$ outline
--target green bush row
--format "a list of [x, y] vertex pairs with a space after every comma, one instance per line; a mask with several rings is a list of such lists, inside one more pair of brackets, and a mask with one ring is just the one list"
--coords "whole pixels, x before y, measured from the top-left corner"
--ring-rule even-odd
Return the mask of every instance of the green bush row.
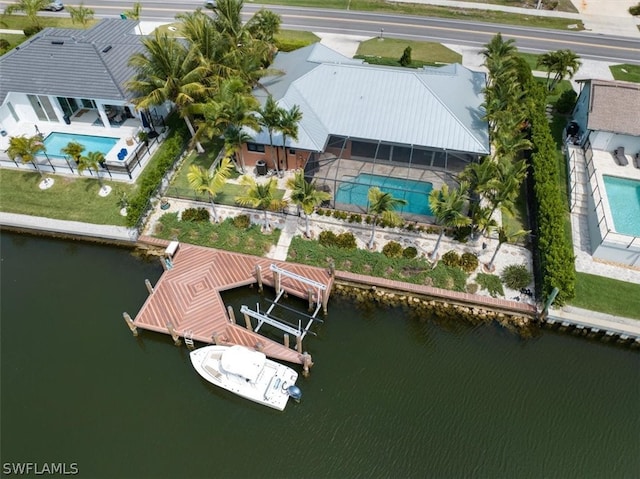
[[207, 209], [200, 207], [202, 208], [188, 208], [183, 211], [181, 217], [181, 221], [189, 221], [198, 222], [209, 221], [210, 217], [209, 211]]
[[321, 232], [319, 236], [318, 240], [321, 245], [329, 247], [334, 246], [345, 249], [356, 249], [357, 246], [355, 236], [351, 232], [347, 232], [341, 233], [337, 235], [333, 232], [329, 230]]
[[542, 278], [541, 296], [544, 298], [549, 296], [555, 286], [560, 290], [555, 303], [561, 305], [574, 298], [576, 278], [572, 245], [565, 234], [565, 216], [567, 212], [559, 185], [559, 176], [556, 145], [551, 134], [549, 123], [545, 115], [546, 95], [543, 85], [536, 83], [531, 77], [528, 83], [529, 98], [531, 99], [529, 116], [531, 127], [531, 138], [534, 148], [531, 158], [533, 174], [533, 187], [538, 234], [534, 236], [536, 249], [539, 253]]
[[180, 125], [172, 131], [156, 152], [154, 156], [145, 170], [138, 179], [138, 186], [137, 194], [129, 200], [127, 208], [127, 225], [131, 227], [136, 225], [145, 212], [150, 199], [166, 173], [180, 156], [185, 146], [186, 130], [186, 126]]

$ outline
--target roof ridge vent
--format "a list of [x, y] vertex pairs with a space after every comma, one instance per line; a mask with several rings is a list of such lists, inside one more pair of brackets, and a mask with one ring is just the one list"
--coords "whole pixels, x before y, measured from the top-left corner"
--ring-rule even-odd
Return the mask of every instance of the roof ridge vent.
[[64, 43], [64, 41], [60, 40], [52, 40], [51, 43], [53, 45], [63, 45]]
[[112, 45], [108, 45], [108, 46], [103, 49], [102, 48], [102, 53], [106, 53], [110, 51], [112, 49]]

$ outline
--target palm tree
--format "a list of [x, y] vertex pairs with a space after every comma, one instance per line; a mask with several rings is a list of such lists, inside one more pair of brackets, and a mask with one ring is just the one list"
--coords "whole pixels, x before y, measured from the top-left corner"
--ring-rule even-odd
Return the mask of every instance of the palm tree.
[[491, 213], [487, 214], [487, 208], [481, 207], [482, 196], [486, 193], [494, 190], [499, 187], [497, 176], [497, 170], [496, 163], [488, 156], [483, 158], [481, 162], [477, 163], [471, 163], [465, 167], [459, 176], [460, 180], [468, 185], [470, 200], [471, 231], [472, 240], [474, 238], [478, 230], [483, 230], [485, 225], [490, 222]]
[[278, 129], [280, 124], [281, 124], [282, 110], [277, 104], [271, 95], [269, 95], [263, 107], [258, 110], [259, 117], [258, 121], [261, 126], [267, 129], [269, 140], [271, 155], [271, 162], [275, 165], [276, 172], [279, 173], [278, 162], [274, 157], [273, 134], [276, 129]]
[[511, 39], [504, 41], [502, 37], [501, 33], [497, 33], [485, 47], [481, 53], [485, 58], [484, 64], [490, 72], [489, 78], [490, 86], [496, 83], [496, 79], [514, 69], [514, 57], [517, 51], [515, 44], [515, 40]]
[[282, 135], [283, 147], [283, 156], [285, 163], [285, 168], [288, 164], [287, 159], [288, 159], [286, 141], [288, 136], [297, 142], [298, 136], [298, 124], [302, 118], [302, 113], [298, 105], [294, 105], [290, 110], [283, 109], [281, 113], [280, 123], [278, 128]]
[[282, 199], [275, 198], [277, 187], [277, 180], [273, 177], [264, 183], [259, 183], [252, 177], [246, 175], [241, 177], [239, 184], [246, 187], [245, 193], [236, 197], [235, 200], [240, 206], [248, 206], [259, 209], [264, 210], [264, 231], [267, 232], [270, 230], [270, 226], [267, 215], [267, 210], [276, 211], [281, 210], [287, 206], [287, 201]]
[[131, 10], [128, 10], [124, 12], [125, 16], [130, 19], [136, 20], [140, 20], [141, 13], [142, 9], [142, 5], [141, 2], [135, 2], [133, 5]]
[[213, 171], [205, 169], [196, 165], [191, 165], [188, 170], [187, 177], [189, 184], [196, 192], [208, 194], [213, 213], [214, 221], [216, 224], [219, 220], [214, 201], [215, 197], [224, 186], [231, 173], [232, 169], [231, 161], [228, 157], [224, 157]]
[[506, 242], [512, 243], [525, 236], [531, 232], [526, 230], [522, 230], [512, 231], [507, 229], [507, 228], [503, 226], [498, 229], [498, 245], [490, 261], [486, 266], [487, 271], [494, 271], [494, 262], [499, 251], [502, 245]]
[[[151, 38], [146, 37], [141, 40], [147, 52], [134, 54], [129, 61], [129, 65], [135, 68], [136, 73], [133, 79], [128, 82], [127, 87], [138, 96], [132, 100], [138, 109], [146, 109], [170, 101], [175, 104], [180, 114], [184, 119], [192, 137], [196, 135], [188, 114], [188, 107], [207, 94], [207, 88], [202, 82], [206, 72], [206, 68], [200, 61], [200, 56], [196, 48], [188, 47], [180, 40], [169, 37], [156, 31], [155, 36]], [[196, 146], [199, 152], [204, 151], [200, 143], [196, 141]]]
[[375, 236], [376, 226], [380, 218], [387, 224], [392, 225], [398, 225], [402, 223], [402, 218], [394, 211], [400, 206], [407, 205], [407, 200], [393, 197], [391, 193], [385, 192], [376, 187], [373, 187], [368, 190], [368, 198], [369, 204], [368, 213], [373, 214], [371, 238], [368, 244], [369, 249], [373, 249]]
[[246, 27], [253, 38], [267, 42], [273, 43], [275, 35], [280, 31], [281, 19], [279, 15], [269, 10], [263, 8], [256, 12], [253, 16], [247, 23]]
[[71, 17], [72, 23], [78, 23], [85, 27], [93, 20], [95, 12], [93, 9], [84, 6], [82, 1], [77, 7], [67, 6], [69, 12]]
[[322, 204], [323, 201], [328, 201], [332, 196], [327, 192], [316, 189], [315, 182], [307, 182], [302, 171], [297, 171], [293, 178], [287, 179], [287, 187], [292, 190], [290, 197], [291, 202], [303, 210], [305, 217], [305, 236], [310, 238], [310, 216], [314, 209]]
[[94, 151], [89, 153], [85, 156], [81, 156], [79, 159], [78, 168], [78, 172], [81, 174], [85, 170], [91, 170], [95, 171], [98, 182], [100, 186], [100, 191], [103, 197], [110, 193], [110, 188], [104, 185], [101, 178], [100, 173], [100, 164], [105, 161], [105, 156], [102, 152]]
[[[571, 80], [581, 65], [580, 57], [574, 52], [568, 49], [545, 53], [538, 58], [537, 65], [547, 68], [547, 85], [549, 91], [553, 91], [558, 83], [567, 76]], [[551, 73], [555, 74], [553, 80], [550, 82]]]
[[37, 135], [30, 137], [23, 136], [14, 136], [9, 139], [9, 146], [6, 152], [13, 161], [19, 160], [23, 163], [27, 163], [31, 162], [43, 178], [44, 174], [38, 166], [37, 157], [38, 153], [45, 151], [45, 147], [40, 136]]
[[466, 183], [462, 182], [459, 189], [449, 189], [448, 185], [444, 184], [439, 190], [432, 190], [429, 196], [429, 205], [437, 223], [442, 227], [435, 247], [430, 257], [433, 261], [437, 256], [437, 252], [446, 227], [459, 227], [469, 225], [471, 221], [463, 212], [466, 199]]
[[17, 0], [16, 2], [6, 7], [3, 14], [12, 14], [16, 12], [23, 12], [33, 26], [40, 27], [40, 24], [38, 16], [39, 11], [43, 10], [50, 4], [50, 0]]
[[61, 148], [61, 152], [69, 156], [78, 164], [79, 164], [82, 154], [85, 150], [85, 146], [76, 141], [70, 141], [65, 147]]
[[241, 129], [231, 124], [224, 132], [224, 138], [225, 154], [228, 156], [234, 156], [238, 153], [239, 155], [241, 172], [244, 174], [246, 169], [244, 159], [242, 146], [253, 138]]

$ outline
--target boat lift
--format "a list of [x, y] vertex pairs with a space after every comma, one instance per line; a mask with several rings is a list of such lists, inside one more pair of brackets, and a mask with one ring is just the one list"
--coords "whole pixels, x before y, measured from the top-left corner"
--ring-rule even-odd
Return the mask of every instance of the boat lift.
[[[276, 289], [277, 295], [274, 301], [268, 300], [271, 304], [266, 312], [261, 313], [258, 303], [255, 311], [244, 305], [240, 308], [241, 313], [256, 319], [258, 323], [254, 331], [258, 332], [262, 325], [265, 323], [294, 336], [301, 341], [308, 333], [315, 335], [310, 329], [314, 322], [318, 322], [323, 323], [323, 320], [316, 317], [322, 306], [322, 299], [326, 289], [326, 285], [305, 277], [283, 269], [271, 263], [270, 268], [274, 274], [276, 279]], [[313, 287], [315, 291], [316, 307], [311, 315], [303, 313], [292, 308], [279, 303], [280, 300], [285, 293], [284, 288], [281, 288], [280, 281], [282, 276], [288, 277]], [[272, 312], [277, 306], [302, 316], [298, 321], [297, 326], [275, 316]], [[304, 327], [302, 323], [307, 319], [309, 320]]]

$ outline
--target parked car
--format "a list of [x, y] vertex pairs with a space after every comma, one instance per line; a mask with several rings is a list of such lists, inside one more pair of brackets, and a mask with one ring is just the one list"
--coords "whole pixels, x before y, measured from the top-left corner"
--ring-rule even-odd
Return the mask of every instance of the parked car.
[[63, 3], [59, 0], [52, 0], [47, 6], [43, 8], [43, 10], [52, 11], [60, 11], [64, 9], [64, 7]]
[[213, 10], [216, 8], [216, 1], [214, 0], [205, 0], [204, 7], [205, 5], [205, 8]]

